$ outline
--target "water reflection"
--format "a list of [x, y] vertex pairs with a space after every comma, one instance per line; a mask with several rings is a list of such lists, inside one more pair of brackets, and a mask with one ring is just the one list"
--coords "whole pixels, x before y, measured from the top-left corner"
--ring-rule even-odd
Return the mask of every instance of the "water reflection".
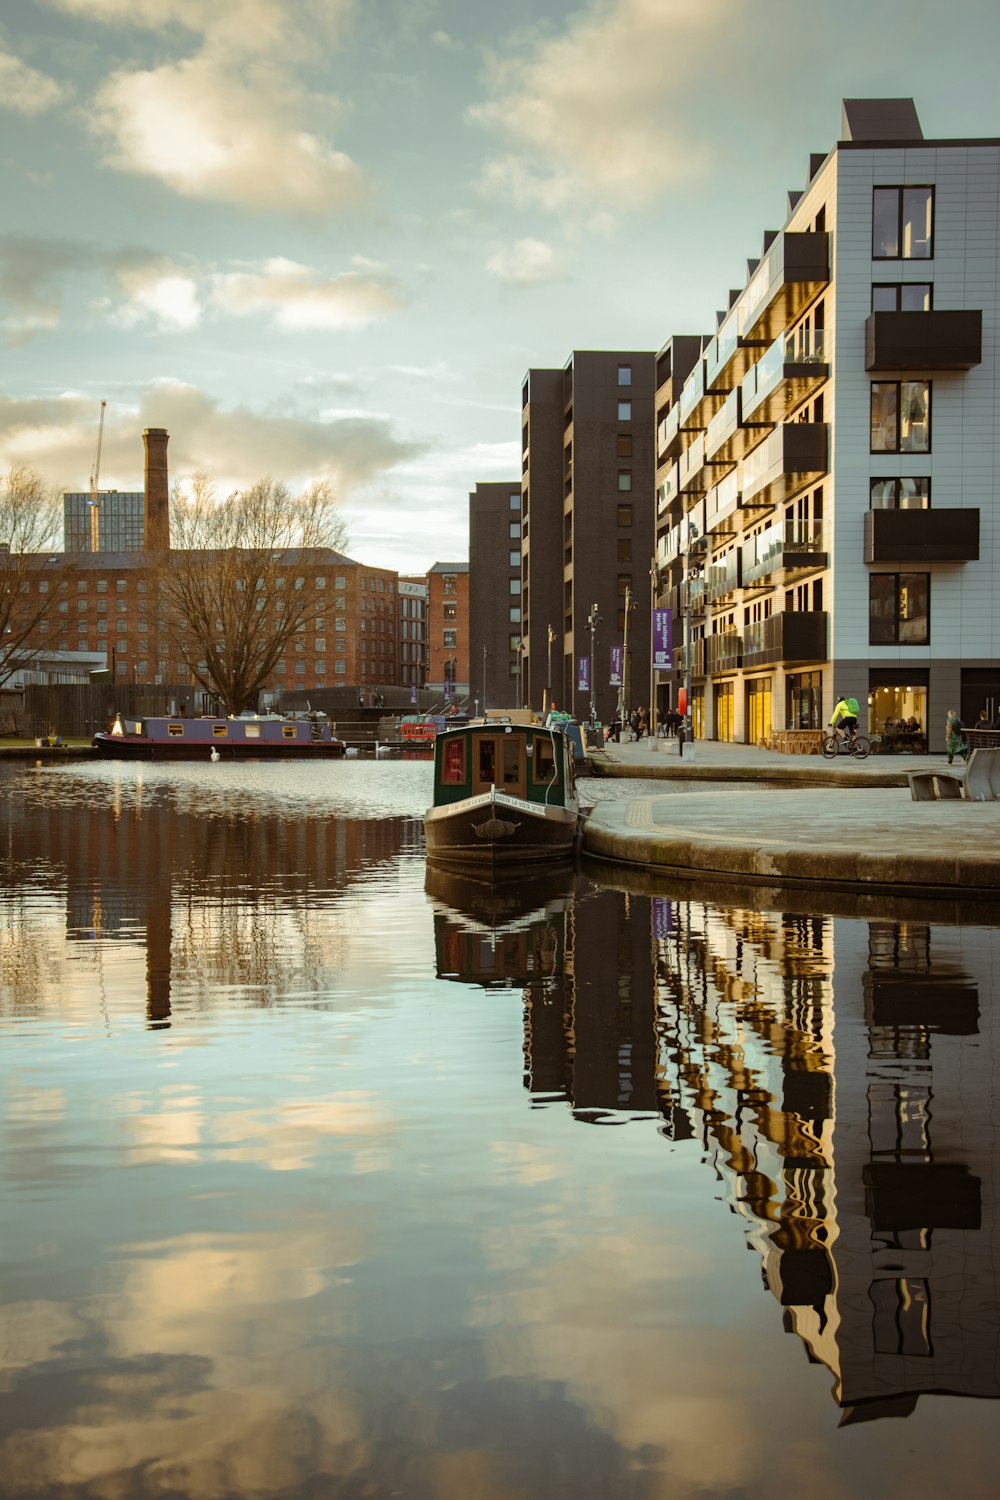
[[797, 1487], [807, 1493], [936, 1495], [954, 1484], [956, 1451], [965, 1495], [993, 1493], [995, 1413], [967, 1402], [920, 1402], [921, 1422], [865, 1421], [910, 1413], [922, 1394], [997, 1397], [998, 1263], [992, 1150], [998, 932], [922, 910], [816, 913], [752, 893], [607, 889], [569, 870], [498, 890], [425, 872], [419, 837], [427, 769], [393, 764], [335, 768], [306, 783], [176, 774], [0, 777], [4, 873], [0, 893], [0, 1240], [0, 1493], [7, 1497], [315, 1495], [507, 1500], [586, 1494], [636, 1500]]

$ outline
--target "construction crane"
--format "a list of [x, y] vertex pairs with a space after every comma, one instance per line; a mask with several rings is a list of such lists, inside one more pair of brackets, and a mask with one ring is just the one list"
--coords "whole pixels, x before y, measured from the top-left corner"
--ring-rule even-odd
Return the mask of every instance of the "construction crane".
[[90, 552], [95, 553], [100, 550], [100, 510], [98, 489], [104, 426], [107, 401], [102, 399], [100, 409], [99, 429], [95, 462], [90, 479]]

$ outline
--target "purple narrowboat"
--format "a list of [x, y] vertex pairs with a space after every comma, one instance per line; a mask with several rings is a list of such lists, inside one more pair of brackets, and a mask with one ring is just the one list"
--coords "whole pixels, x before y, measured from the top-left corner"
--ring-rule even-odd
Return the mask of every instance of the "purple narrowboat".
[[117, 713], [110, 729], [96, 733], [92, 743], [102, 757], [121, 759], [209, 759], [213, 760], [304, 759], [339, 757], [345, 755], [345, 744], [335, 737], [325, 715], [243, 715], [236, 717], [151, 717]]

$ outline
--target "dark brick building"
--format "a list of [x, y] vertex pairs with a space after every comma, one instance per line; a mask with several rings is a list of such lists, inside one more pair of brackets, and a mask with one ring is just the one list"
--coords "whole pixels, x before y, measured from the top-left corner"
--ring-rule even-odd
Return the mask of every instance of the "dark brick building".
[[470, 538], [469, 593], [471, 694], [484, 707], [515, 706], [519, 695], [521, 660], [521, 496], [520, 479], [479, 483], [469, 497], [469, 532]]

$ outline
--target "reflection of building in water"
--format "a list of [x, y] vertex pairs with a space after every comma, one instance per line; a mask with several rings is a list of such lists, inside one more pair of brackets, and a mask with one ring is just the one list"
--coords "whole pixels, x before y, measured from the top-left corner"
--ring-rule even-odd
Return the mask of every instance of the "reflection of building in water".
[[392, 818], [366, 821], [325, 816], [289, 818], [273, 810], [194, 806], [199, 793], [192, 789], [190, 807], [156, 787], [154, 796], [144, 798], [142, 780], [97, 812], [81, 803], [57, 807], [48, 802], [2, 803], [9, 884], [39, 884], [65, 891], [67, 935], [70, 942], [100, 944], [109, 940], [145, 942], [147, 1022], [152, 1027], [168, 1026], [178, 984], [200, 1003], [219, 985], [244, 985], [264, 1005], [278, 987], [306, 994], [328, 986], [335, 961], [328, 925], [321, 927], [317, 913], [351, 884], [361, 869], [394, 859], [405, 844], [416, 840], [419, 820]]
[[908, 1414], [924, 1392], [1000, 1397], [1000, 1374], [995, 1355], [1000, 1304], [1000, 1270], [993, 1204], [997, 1165], [992, 1153], [993, 1005], [980, 1009], [977, 977], [1000, 972], [1000, 937], [992, 930], [770, 914], [679, 903], [673, 907], [671, 932], [657, 942], [661, 1056], [666, 1061], [667, 1124], [694, 1120], [761, 1257], [765, 1282], [785, 1310], [785, 1323], [836, 1376], [835, 1394], [849, 1421]]

